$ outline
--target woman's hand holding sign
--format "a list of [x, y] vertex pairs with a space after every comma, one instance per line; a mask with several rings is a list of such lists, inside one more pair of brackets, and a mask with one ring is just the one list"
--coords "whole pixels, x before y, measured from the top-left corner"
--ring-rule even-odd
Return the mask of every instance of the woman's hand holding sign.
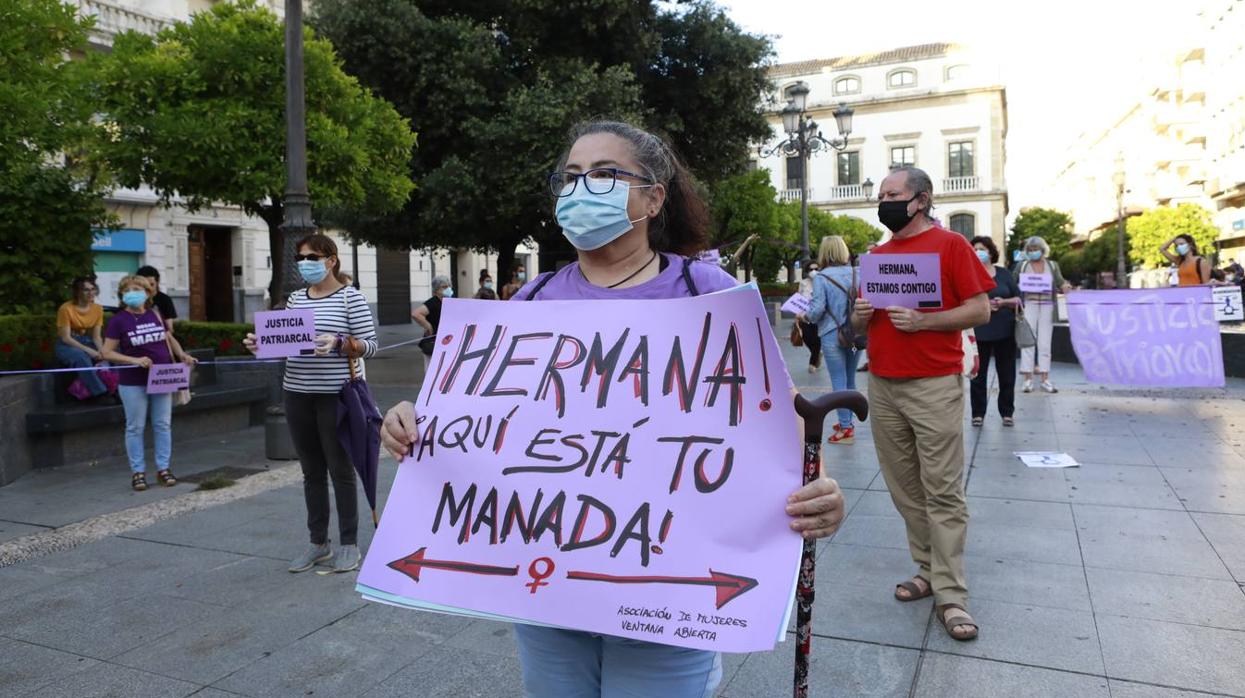
[[411, 446], [419, 439], [419, 433], [416, 424], [417, 418], [413, 404], [408, 401], [402, 401], [389, 410], [385, 416], [381, 433], [382, 445], [384, 449], [400, 462], [410, 451]]

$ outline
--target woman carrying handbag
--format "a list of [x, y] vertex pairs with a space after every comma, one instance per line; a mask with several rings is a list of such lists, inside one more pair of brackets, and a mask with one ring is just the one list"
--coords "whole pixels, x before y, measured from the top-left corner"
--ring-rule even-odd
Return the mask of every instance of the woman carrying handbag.
[[[338, 438], [337, 414], [340, 389], [351, 379], [352, 361], [373, 356], [378, 348], [374, 322], [364, 294], [342, 280], [337, 247], [332, 238], [316, 233], [299, 241], [296, 259], [300, 275], [309, 287], [292, 292], [285, 307], [292, 310], [313, 310], [315, 315], [315, 355], [291, 357], [286, 360], [283, 383], [285, 412], [290, 432], [304, 475], [304, 489], [310, 545], [290, 562], [289, 572], [302, 572], [331, 559], [333, 572], [348, 572], [358, 568], [361, 557], [357, 545], [358, 507], [355, 471]], [[330, 511], [329, 482], [331, 478], [337, 513], [340, 546], [335, 556], [328, 542]], [[248, 333], [243, 344], [252, 354], [256, 352], [256, 336]]]
[[1028, 332], [1027, 337], [1032, 340], [1032, 331], [1024, 322], [1020, 304], [1020, 291], [1014, 278], [1006, 268], [997, 265], [999, 253], [992, 239], [983, 235], [972, 239], [972, 244], [981, 263], [993, 277], [996, 286], [987, 293], [991, 308], [990, 321], [974, 329], [979, 360], [978, 370], [970, 383], [970, 397], [972, 425], [976, 427], [982, 426], [988, 406], [989, 366], [993, 358], [999, 386], [998, 407], [1004, 427], [1014, 427], [1014, 395], [1016, 379], [1016, 365], [1017, 343], [1020, 338], [1019, 327]]

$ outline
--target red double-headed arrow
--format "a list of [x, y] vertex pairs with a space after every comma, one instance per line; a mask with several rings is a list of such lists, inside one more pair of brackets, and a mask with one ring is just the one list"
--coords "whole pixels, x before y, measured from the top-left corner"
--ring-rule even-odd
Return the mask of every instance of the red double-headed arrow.
[[637, 576], [617, 575], [580, 571], [567, 571], [567, 578], [572, 580], [591, 581], [624, 584], [675, 584], [713, 586], [716, 592], [716, 606], [719, 610], [728, 602], [757, 586], [758, 580], [745, 576], [719, 572], [709, 569], [709, 577], [652, 576]]
[[387, 566], [410, 577], [416, 582], [420, 581], [420, 573], [425, 568], [461, 572], [484, 575], [503, 576], [518, 576], [518, 566], [506, 567], [488, 565], [459, 561], [438, 560], [425, 558], [426, 547], [422, 547], [413, 553], [403, 558], [390, 562]]

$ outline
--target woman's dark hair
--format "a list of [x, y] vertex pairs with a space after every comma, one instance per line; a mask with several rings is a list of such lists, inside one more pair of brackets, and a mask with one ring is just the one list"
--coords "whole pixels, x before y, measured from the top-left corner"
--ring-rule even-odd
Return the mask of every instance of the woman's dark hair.
[[97, 290], [96, 277], [92, 276], [85, 276], [73, 279], [72, 284], [72, 297], [75, 302], [80, 302], [85, 296], [84, 290], [87, 285], [95, 286]]
[[601, 133], [612, 134], [628, 142], [637, 161], [646, 174], [666, 188], [666, 198], [661, 210], [649, 223], [648, 232], [650, 246], [655, 250], [691, 256], [707, 248], [709, 217], [707, 207], [696, 189], [691, 175], [669, 144], [658, 136], [626, 123], [601, 120], [581, 123], [572, 129], [567, 147], [559, 161], [558, 170], [564, 170], [571, 146], [583, 136]]
[[299, 240], [296, 246], [296, 250], [306, 247], [315, 253], [325, 257], [333, 256], [336, 260], [330, 270], [336, 280], [344, 284], [348, 284], [341, 271], [341, 263], [336, 244], [331, 237], [318, 233], [306, 236]]
[[1197, 244], [1191, 236], [1182, 234], [1175, 237], [1177, 241], [1184, 240], [1189, 246], [1189, 251], [1188, 256], [1193, 257], [1199, 256], [1199, 253]]
[[999, 252], [992, 238], [985, 236], [978, 236], [971, 239], [971, 245], [975, 246], [979, 244], [985, 247], [989, 254], [992, 264], [996, 264], [999, 260]]

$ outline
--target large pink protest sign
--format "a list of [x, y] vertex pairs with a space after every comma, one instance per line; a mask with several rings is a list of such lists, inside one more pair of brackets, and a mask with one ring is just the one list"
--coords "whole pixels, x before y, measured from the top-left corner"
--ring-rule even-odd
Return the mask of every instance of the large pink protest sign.
[[415, 404], [420, 414], [421, 440], [401, 465], [358, 581], [365, 597], [402, 605], [550, 625], [675, 645], [739, 652], [771, 649], [785, 631], [801, 546], [784, 510], [787, 497], [801, 485], [801, 449], [788, 376], [757, 292], [737, 291], [678, 300], [503, 303], [447, 299], [430, 368]]
[[931, 253], [896, 254], [872, 253], [860, 257], [860, 276], [861, 294], [875, 309], [896, 306], [914, 309], [938, 309], [942, 307], [940, 255]]
[[314, 339], [315, 330], [314, 319], [314, 310], [285, 310], [256, 312], [254, 318], [258, 358], [277, 358], [312, 354], [315, 348]]
[[1087, 378], [1091, 382], [1115, 385], [1170, 387], [1223, 387], [1225, 382], [1221, 340], [1210, 288], [1201, 286], [1154, 289], [1079, 291], [1066, 296], [1073, 347]]
[[162, 394], [175, 392], [181, 389], [188, 389], [190, 385], [190, 367], [183, 363], [173, 363], [171, 364], [153, 364], [148, 370], [148, 379], [146, 390], [147, 394]]

